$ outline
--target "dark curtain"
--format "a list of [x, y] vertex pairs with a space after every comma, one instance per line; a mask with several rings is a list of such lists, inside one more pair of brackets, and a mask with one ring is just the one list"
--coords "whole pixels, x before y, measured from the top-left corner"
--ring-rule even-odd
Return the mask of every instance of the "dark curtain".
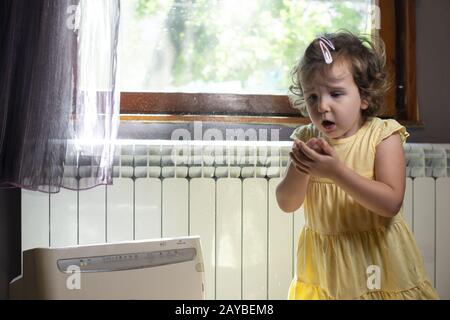
[[[18, 187], [46, 192], [58, 192], [60, 187], [71, 189], [83, 189], [112, 182], [112, 157], [117, 129], [119, 109], [118, 94], [115, 86], [116, 58], [119, 18], [119, 0], [1, 0], [0, 15], [0, 185], [4, 187]], [[85, 179], [73, 178], [67, 180], [66, 176], [73, 176], [73, 170], [78, 171], [82, 158], [89, 159], [90, 171]], [[100, 75], [109, 85], [97, 85], [97, 70], [87, 63], [88, 58], [93, 63], [101, 63], [104, 73]], [[106, 45], [100, 51], [96, 38], [101, 38]], [[86, 83], [86, 78], [93, 79], [93, 83]], [[99, 53], [95, 57], [92, 52]]]

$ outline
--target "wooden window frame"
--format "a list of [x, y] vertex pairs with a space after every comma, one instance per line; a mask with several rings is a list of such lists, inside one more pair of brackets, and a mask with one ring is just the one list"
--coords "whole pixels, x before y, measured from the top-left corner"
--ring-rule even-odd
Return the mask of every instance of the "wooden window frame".
[[[291, 107], [288, 97], [284, 95], [261, 95], [189, 93], [121, 92], [121, 121], [170, 122], [212, 121], [224, 122], [293, 125], [306, 124], [311, 120], [299, 115], [299, 111]], [[421, 126], [418, 113], [416, 90], [415, 9], [415, 0], [377, 0], [381, 13], [381, 27], [379, 34], [386, 44], [387, 63], [392, 80], [392, 86], [386, 97], [387, 108], [381, 117], [394, 118], [407, 126]]]

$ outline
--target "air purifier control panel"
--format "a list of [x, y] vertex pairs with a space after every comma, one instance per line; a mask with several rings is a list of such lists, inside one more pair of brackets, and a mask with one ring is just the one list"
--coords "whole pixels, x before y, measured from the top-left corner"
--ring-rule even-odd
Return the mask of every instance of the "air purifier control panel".
[[85, 272], [105, 272], [136, 269], [148, 268], [183, 262], [191, 261], [195, 258], [197, 253], [195, 248], [181, 248], [179, 249], [163, 250], [147, 252], [140, 252], [123, 254], [99, 256], [65, 259], [57, 260], [57, 265], [59, 270], [64, 273], [73, 273], [74, 271]]

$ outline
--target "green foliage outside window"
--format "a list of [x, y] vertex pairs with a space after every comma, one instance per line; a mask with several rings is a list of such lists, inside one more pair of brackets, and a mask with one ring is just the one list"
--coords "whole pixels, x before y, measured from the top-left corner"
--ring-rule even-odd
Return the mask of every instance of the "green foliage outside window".
[[[290, 84], [290, 70], [309, 42], [322, 32], [331, 32], [344, 28], [357, 33], [370, 33], [370, 10], [371, 0], [335, 1], [315, 0], [238, 0], [125, 0], [127, 24], [137, 24], [132, 28], [127, 30], [122, 39], [123, 45], [122, 81], [127, 89], [136, 87], [134, 91], [203, 91], [218, 91], [244, 93], [285, 94]], [[144, 56], [139, 56], [139, 42], [146, 41], [136, 35], [138, 28], [142, 37], [151, 36], [155, 44], [146, 43], [148, 50]], [[139, 60], [144, 61], [138, 68], [132, 64]], [[231, 87], [217, 85], [222, 83], [233, 85]], [[156, 21], [160, 21], [158, 27], [154, 27]]]

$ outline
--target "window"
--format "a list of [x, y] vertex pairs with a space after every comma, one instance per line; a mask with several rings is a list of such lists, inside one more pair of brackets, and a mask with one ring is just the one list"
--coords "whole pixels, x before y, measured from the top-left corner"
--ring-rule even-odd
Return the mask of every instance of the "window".
[[390, 72], [393, 78], [393, 86], [387, 96], [387, 109], [384, 115], [396, 118], [406, 125], [421, 125], [418, 113], [416, 85], [416, 53], [415, 30], [415, 0], [379, 0], [379, 5], [381, 12], [381, 24], [380, 35], [386, 43], [387, 51], [387, 61]]
[[[305, 123], [309, 120], [300, 117], [297, 110], [291, 108], [286, 94], [290, 83], [290, 70], [308, 43], [318, 34], [326, 30], [335, 30], [343, 28], [359, 33], [376, 32], [377, 16], [381, 8], [381, 36], [387, 39], [391, 67], [395, 67], [396, 47], [397, 41], [383, 24], [396, 25], [398, 18], [394, 13], [398, 2], [403, 3], [408, 0], [380, 0], [379, 6], [374, 6], [371, 0], [338, 1], [334, 0], [297, 1], [275, 0], [196, 0], [128, 0], [122, 2], [122, 14], [120, 60], [120, 79], [122, 94], [121, 114], [123, 120], [137, 119], [142, 120], [187, 121], [191, 120], [272, 123]], [[404, 93], [394, 89], [390, 94], [386, 116], [403, 116], [405, 112], [399, 114], [395, 105], [396, 95]]]

